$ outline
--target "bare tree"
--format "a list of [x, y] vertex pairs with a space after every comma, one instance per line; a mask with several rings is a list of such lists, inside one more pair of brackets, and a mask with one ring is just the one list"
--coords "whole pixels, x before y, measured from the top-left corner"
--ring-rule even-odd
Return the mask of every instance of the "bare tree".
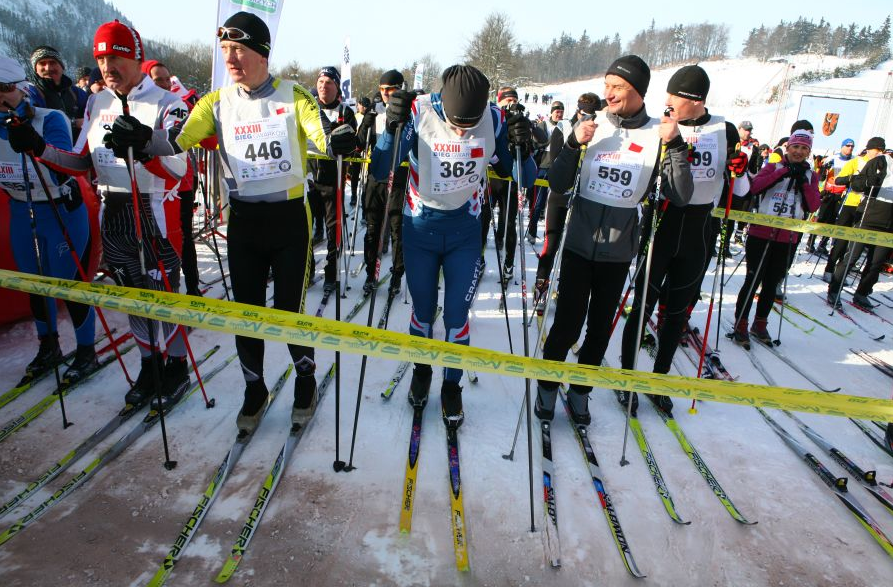
[[497, 88], [514, 78], [517, 60], [514, 50], [516, 42], [508, 16], [504, 13], [494, 12], [487, 17], [483, 26], [469, 42], [466, 48], [464, 58], [467, 63], [480, 69], [489, 80], [493, 89]]
[[416, 67], [421, 62], [424, 66], [422, 84], [422, 88], [427, 91], [435, 91], [439, 90], [440, 84], [440, 78], [442, 71], [442, 65], [429, 53], [423, 56], [415, 62], [404, 67], [402, 71], [408, 88], [412, 88]]

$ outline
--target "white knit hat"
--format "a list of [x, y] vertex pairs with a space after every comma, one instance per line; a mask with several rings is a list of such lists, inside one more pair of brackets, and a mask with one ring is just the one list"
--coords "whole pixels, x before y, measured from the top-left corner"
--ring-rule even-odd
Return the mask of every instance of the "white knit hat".
[[29, 84], [26, 78], [25, 71], [19, 63], [12, 59], [4, 56], [0, 56], [0, 83], [14, 83], [21, 91], [27, 91]]

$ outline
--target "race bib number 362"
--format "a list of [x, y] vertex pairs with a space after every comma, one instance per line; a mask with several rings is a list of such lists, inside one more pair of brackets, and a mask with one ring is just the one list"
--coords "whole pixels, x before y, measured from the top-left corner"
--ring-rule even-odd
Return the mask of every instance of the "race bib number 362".
[[485, 167], [485, 152], [482, 141], [478, 139], [469, 140], [434, 140], [431, 146], [431, 153], [432, 183], [431, 190], [432, 194], [446, 194], [460, 191], [470, 185], [478, 184], [481, 180]]
[[234, 137], [233, 141], [234, 149], [228, 155], [237, 162], [236, 172], [240, 181], [253, 181], [269, 179], [290, 173], [292, 166], [292, 159], [285, 117], [275, 117], [237, 124], [233, 126]]

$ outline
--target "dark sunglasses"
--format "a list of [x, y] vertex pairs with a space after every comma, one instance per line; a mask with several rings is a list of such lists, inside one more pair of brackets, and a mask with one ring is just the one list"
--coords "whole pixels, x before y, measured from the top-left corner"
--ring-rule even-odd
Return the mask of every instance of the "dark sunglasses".
[[18, 82], [11, 82], [7, 83], [3, 82], [0, 82], [0, 93], [7, 93], [11, 92], [17, 88], [17, 84], [25, 80], [21, 80]]
[[241, 41], [251, 39], [250, 35], [242, 30], [234, 27], [226, 27], [220, 26], [217, 31], [217, 38], [221, 40]]

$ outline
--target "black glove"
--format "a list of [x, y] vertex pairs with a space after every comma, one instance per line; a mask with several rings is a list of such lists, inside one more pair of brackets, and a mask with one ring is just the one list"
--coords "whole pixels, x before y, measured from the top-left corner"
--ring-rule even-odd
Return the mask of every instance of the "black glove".
[[17, 153], [30, 152], [39, 157], [43, 154], [46, 144], [42, 137], [36, 132], [30, 122], [18, 120], [18, 121], [7, 124], [8, 138], [11, 148]]
[[510, 115], [506, 121], [508, 128], [508, 134], [509, 140], [513, 147], [521, 147], [522, 154], [522, 159], [526, 159], [530, 152], [530, 145], [532, 133], [530, 121], [519, 111]]
[[152, 139], [153, 130], [131, 115], [121, 115], [115, 120], [110, 132], [103, 137], [103, 142], [106, 148], [110, 149], [118, 156], [124, 158], [129, 147], [133, 148], [135, 155], [145, 150]]
[[343, 124], [332, 130], [329, 136], [329, 142], [331, 153], [336, 156], [339, 155], [349, 155], [355, 152], [358, 145], [358, 141], [354, 129], [349, 125]]
[[387, 122], [386, 127], [388, 133], [394, 133], [398, 124], [405, 124], [410, 120], [412, 103], [416, 99], [416, 95], [415, 91], [398, 90], [390, 95], [386, 111]]
[[364, 128], [375, 128], [375, 121], [377, 114], [375, 111], [370, 108], [364, 113], [361, 125]]

